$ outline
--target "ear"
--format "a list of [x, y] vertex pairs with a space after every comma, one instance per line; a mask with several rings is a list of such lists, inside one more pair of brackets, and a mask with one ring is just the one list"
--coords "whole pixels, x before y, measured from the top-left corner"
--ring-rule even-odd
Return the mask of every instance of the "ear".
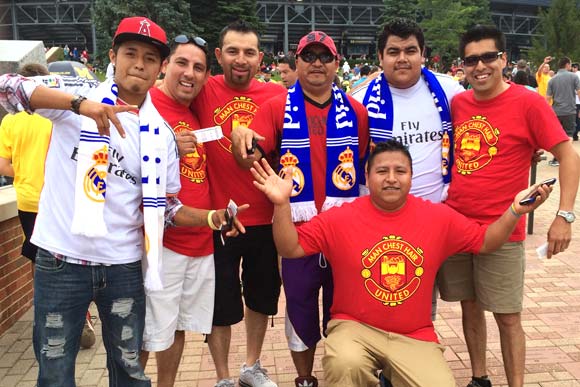
[[217, 60], [221, 67], [221, 54], [222, 56], [221, 49], [217, 47], [216, 47], [214, 51], [215, 56]]
[[115, 66], [116, 56], [115, 51], [114, 53], [113, 49], [110, 49], [109, 52], [109, 57], [110, 61], [113, 65], [114, 66]]
[[264, 55], [265, 54], [261, 51], [260, 50], [259, 57], [259, 63], [262, 63]]

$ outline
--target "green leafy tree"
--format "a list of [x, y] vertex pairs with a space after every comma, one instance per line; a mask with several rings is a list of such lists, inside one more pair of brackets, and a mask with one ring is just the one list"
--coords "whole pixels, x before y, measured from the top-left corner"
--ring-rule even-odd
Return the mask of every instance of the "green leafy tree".
[[423, 29], [425, 34], [426, 44], [430, 49], [430, 57], [437, 57], [441, 60], [437, 63], [438, 70], [443, 70], [449, 68], [458, 56], [458, 44], [460, 36], [469, 28], [476, 24], [491, 24], [491, 17], [488, 0], [419, 0], [419, 5], [422, 16], [422, 20], [420, 24]]
[[191, 34], [197, 31], [192, 23], [190, 13], [190, 4], [185, 0], [166, 0], [162, 2], [150, 0], [133, 0], [129, 1], [121, 0], [95, 0], [93, 7], [93, 21], [97, 34], [98, 39], [97, 44], [97, 58], [103, 65], [109, 62], [108, 53], [111, 46], [112, 39], [119, 23], [122, 18], [132, 16], [144, 16], [149, 18], [164, 28], [167, 34], [168, 39], [172, 39], [176, 35], [184, 33]]
[[533, 46], [529, 53], [531, 60], [535, 63], [542, 63], [544, 57], [549, 55], [557, 58], [556, 61], [563, 56], [567, 56], [576, 61], [580, 60], [580, 47], [578, 38], [580, 29], [580, 10], [577, 1], [571, 0], [553, 0], [550, 8], [546, 10], [541, 10], [539, 14], [540, 18], [540, 31], [541, 37], [533, 39]]
[[[219, 41], [219, 35], [222, 29], [230, 23], [240, 19], [244, 20], [255, 27], [259, 31], [263, 31], [262, 26], [257, 15], [257, 0], [191, 0], [191, 10], [192, 22], [199, 28], [201, 36], [208, 42], [211, 51], [218, 47]], [[214, 55], [209, 55], [212, 59], [212, 72], [215, 73], [221, 70], [217, 64]]]
[[417, 21], [420, 15], [419, 0], [410, 0], [406, 1], [394, 0], [382, 0], [385, 6], [385, 10], [383, 18], [383, 25], [388, 23], [395, 18], [405, 18]]

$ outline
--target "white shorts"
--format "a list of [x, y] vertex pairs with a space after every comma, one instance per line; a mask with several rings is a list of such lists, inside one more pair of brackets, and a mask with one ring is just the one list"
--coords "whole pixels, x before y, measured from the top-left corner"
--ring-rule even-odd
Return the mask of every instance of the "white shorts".
[[174, 335], [176, 330], [191, 331], [206, 334], [211, 333], [213, 317], [215, 286], [215, 270], [213, 254], [201, 257], [190, 257], [175, 252], [164, 247], [162, 274], [163, 290], [153, 291], [146, 290], [146, 310], [145, 325], [143, 337], [143, 349], [147, 351], [156, 352], [168, 349], [174, 343]]

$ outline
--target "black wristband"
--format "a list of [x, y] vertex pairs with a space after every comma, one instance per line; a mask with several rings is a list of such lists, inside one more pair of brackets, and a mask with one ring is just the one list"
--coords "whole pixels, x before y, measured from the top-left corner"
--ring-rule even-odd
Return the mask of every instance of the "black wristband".
[[76, 114], [79, 115], [80, 113], [80, 107], [81, 103], [87, 99], [85, 96], [77, 95], [75, 95], [71, 101], [71, 106], [70, 110]]

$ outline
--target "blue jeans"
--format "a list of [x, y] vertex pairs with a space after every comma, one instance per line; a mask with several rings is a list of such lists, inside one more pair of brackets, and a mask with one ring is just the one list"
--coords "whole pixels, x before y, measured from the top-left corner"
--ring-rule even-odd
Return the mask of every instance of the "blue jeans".
[[107, 366], [109, 374], [109, 386], [114, 387], [139, 386], [151, 386], [151, 382], [145, 375], [139, 361], [145, 314], [145, 299], [141, 266], [140, 262], [108, 266], [87, 266], [67, 263], [54, 257], [49, 251], [39, 248], [35, 264], [34, 293], [34, 316], [33, 343], [36, 358], [39, 364], [37, 387], [64, 387], [75, 386], [75, 362], [80, 346], [80, 339], [86, 316], [86, 312], [91, 301], [96, 303], [102, 325], [102, 335], [107, 354]]

